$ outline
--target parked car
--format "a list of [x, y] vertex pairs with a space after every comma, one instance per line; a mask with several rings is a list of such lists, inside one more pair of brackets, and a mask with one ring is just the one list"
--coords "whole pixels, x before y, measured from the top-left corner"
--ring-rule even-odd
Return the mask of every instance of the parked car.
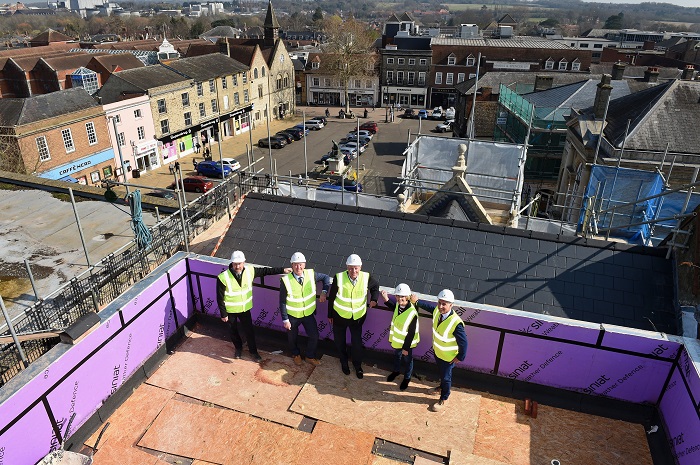
[[[183, 179], [185, 191], [189, 192], [204, 193], [208, 191], [214, 187], [213, 182], [208, 180], [202, 176], [190, 176]], [[171, 183], [168, 189], [175, 189], [175, 183]]]
[[341, 145], [340, 148], [348, 148], [357, 150], [361, 155], [366, 149], [366, 145], [364, 145], [358, 142], [349, 141], [344, 144]]
[[314, 121], [312, 120], [321, 121], [326, 127], [327, 123], [327, 119], [325, 117], [321, 116], [315, 116], [317, 117], [310, 118], [309, 121]]
[[[269, 144], [272, 148], [280, 149], [287, 145], [287, 143], [285, 139], [279, 136], [271, 136]], [[264, 137], [266, 138], [261, 138], [258, 142], [258, 146], [262, 148], [268, 147], [268, 138]]]
[[414, 110], [412, 109], [406, 109], [403, 114], [402, 117], [408, 119], [415, 118], [416, 116], [416, 114]]
[[371, 138], [361, 135], [358, 137], [353, 134], [352, 135], [348, 135], [348, 137], [344, 139], [341, 139], [342, 143], [353, 142], [359, 142], [361, 145], [368, 146], [371, 141]]
[[371, 122], [366, 122], [361, 124], [360, 126], [360, 130], [365, 130], [370, 131], [372, 134], [376, 134], [378, 131], [378, 126], [376, 122], [370, 121]]
[[427, 110], [423, 109], [422, 109], [418, 111], [417, 118], [420, 119], [426, 119], [428, 118], [428, 114]]
[[165, 199], [172, 200], [176, 200], [175, 194], [173, 192], [161, 191], [153, 191], [145, 194], [145, 196], [146, 196]]
[[357, 149], [353, 147], [341, 146], [339, 149], [341, 154], [345, 157], [347, 157], [346, 164], [350, 161], [354, 160], [357, 156]]
[[[310, 129], [308, 125], [307, 124], [304, 134], [304, 136], [308, 135]], [[301, 129], [303, 132], [304, 128], [304, 125], [302, 124], [298, 124], [294, 127]]]
[[454, 119], [455, 117], [455, 111], [454, 107], [449, 107], [445, 112], [445, 119]]
[[324, 125], [323, 121], [315, 119], [311, 119], [306, 121], [306, 127], [311, 129], [314, 130], [318, 130], [323, 129]]
[[371, 140], [373, 138], [373, 134], [369, 131], [365, 130], [360, 130], [359, 132], [353, 131], [347, 134], [346, 139], [348, 140], [352, 140], [356, 138], [358, 134], [360, 136], [358, 137], [363, 137], [367, 138]]
[[443, 133], [447, 131], [452, 129], [452, 126], [454, 122], [454, 119], [448, 119], [442, 123], [438, 124], [435, 129], [436, 132], [440, 132]]
[[293, 128], [288, 128], [283, 131], [290, 133], [295, 137], [295, 140], [300, 140], [303, 136], [304, 138], [304, 132], [301, 128], [295, 127], [291, 127]]
[[240, 170], [241, 166], [239, 162], [236, 159], [232, 158], [222, 158], [222, 160], [223, 164], [229, 166], [233, 172]]
[[444, 113], [441, 107], [435, 107], [432, 111], [431, 118], [437, 120], [439, 120], [443, 118], [444, 117]]
[[317, 189], [326, 190], [330, 190], [339, 191], [343, 189], [355, 192], [362, 192], [363, 190], [362, 184], [357, 182], [353, 180], [345, 180], [344, 183], [334, 182], [326, 182], [319, 185]]
[[223, 175], [228, 176], [234, 172], [228, 165], [223, 165], [216, 161], [202, 161], [197, 163], [196, 168], [197, 174], [201, 176], [211, 177], [216, 178], [222, 178], [222, 168], [223, 170]]
[[290, 134], [284, 131], [280, 131], [276, 133], [275, 136], [278, 136], [284, 139], [287, 143], [287, 144], [291, 144], [294, 140], [294, 137]]

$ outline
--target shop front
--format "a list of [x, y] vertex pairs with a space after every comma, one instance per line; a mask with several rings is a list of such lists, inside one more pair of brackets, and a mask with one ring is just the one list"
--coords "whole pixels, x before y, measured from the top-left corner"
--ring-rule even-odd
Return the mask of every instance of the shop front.
[[324, 91], [312, 91], [310, 104], [322, 106], [324, 105], [329, 106], [341, 106], [341, 99], [340, 92]]
[[157, 141], [153, 140], [133, 145], [133, 156], [136, 164], [136, 168], [141, 172], [150, 171], [160, 166], [158, 154], [158, 146]]
[[385, 86], [382, 101], [382, 105], [387, 106], [410, 108], [426, 108], [426, 99], [427, 89], [423, 88], [402, 87], [392, 86]]
[[456, 106], [457, 97], [457, 93], [454, 89], [444, 88], [432, 88], [431, 91], [431, 96], [429, 104], [431, 108], [437, 107], [441, 107], [445, 109]]
[[114, 167], [115, 163], [115, 153], [112, 147], [103, 151], [78, 159], [43, 172], [38, 173], [39, 177], [55, 180], [70, 180], [70, 178], [77, 180], [80, 184], [98, 185], [102, 179], [107, 179], [112, 177], [115, 173]]
[[374, 107], [375, 103], [375, 97], [373, 92], [360, 92], [354, 93], [348, 93], [348, 97], [350, 106], [365, 107]]

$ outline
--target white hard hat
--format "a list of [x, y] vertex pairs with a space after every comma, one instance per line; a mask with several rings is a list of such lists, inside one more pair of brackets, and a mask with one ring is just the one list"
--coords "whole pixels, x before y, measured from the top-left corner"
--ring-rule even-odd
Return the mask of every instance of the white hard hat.
[[247, 261], [243, 252], [239, 250], [232, 252], [231, 258], [231, 262], [236, 263], [241, 263]]
[[292, 264], [295, 263], [305, 263], [306, 259], [304, 255], [300, 252], [296, 252], [292, 255], [291, 260], [290, 260]]
[[356, 254], [352, 254], [347, 258], [346, 265], [349, 266], [361, 266], [362, 264], [361, 258]]
[[396, 296], [405, 296], [407, 297], [411, 295], [411, 291], [409, 286], [405, 283], [401, 283], [396, 286], [394, 294]]
[[455, 299], [452, 291], [448, 289], [444, 289], [437, 296], [439, 300], [442, 300], [451, 303], [453, 303]]

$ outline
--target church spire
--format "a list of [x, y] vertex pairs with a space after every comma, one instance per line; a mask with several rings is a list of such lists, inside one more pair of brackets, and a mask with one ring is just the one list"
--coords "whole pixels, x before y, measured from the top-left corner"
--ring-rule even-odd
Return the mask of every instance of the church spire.
[[279, 23], [276, 17], [270, 0], [269, 2], [265, 20], [264, 25], [264, 39], [265, 45], [271, 46], [275, 44], [275, 43], [278, 38], [278, 31], [280, 27]]

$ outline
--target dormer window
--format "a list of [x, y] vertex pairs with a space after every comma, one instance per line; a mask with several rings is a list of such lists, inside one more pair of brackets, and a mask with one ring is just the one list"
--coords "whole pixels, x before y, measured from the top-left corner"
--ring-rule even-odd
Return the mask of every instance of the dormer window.
[[452, 55], [448, 56], [448, 65], [455, 65], [456, 63], [456, 56], [455, 58], [454, 54], [450, 54]]
[[321, 64], [317, 62], [313, 62], [312, 65], [312, 69], [319, 69], [320, 65]]
[[577, 59], [575, 59], [572, 63], [572, 71], [580, 71], [580, 69], [581, 65], [579, 60]]
[[550, 57], [545, 63], [545, 69], [550, 70], [554, 69], [554, 59], [553, 61]]
[[466, 66], [474, 66], [475, 64], [475, 58], [473, 55], [469, 55], [466, 60]]
[[559, 62], [558, 66], [558, 70], [566, 70], [568, 65], [568, 62], [564, 59], [563, 59]]

